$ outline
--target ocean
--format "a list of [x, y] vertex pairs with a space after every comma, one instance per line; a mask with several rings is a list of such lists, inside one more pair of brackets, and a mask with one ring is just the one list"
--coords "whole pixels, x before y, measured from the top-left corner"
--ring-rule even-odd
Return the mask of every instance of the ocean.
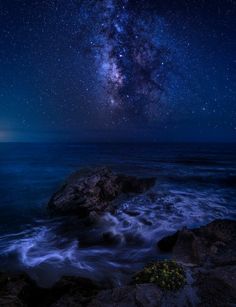
[[[25, 271], [40, 285], [46, 287], [51, 285], [64, 275], [77, 275], [117, 285], [123, 284], [148, 261], [170, 257], [159, 253], [156, 244], [160, 238], [183, 227], [197, 227], [219, 218], [236, 219], [236, 144], [153, 144], [147, 143], [131, 144], [100, 144], [0, 143], [0, 150], [0, 270]], [[154, 176], [157, 180], [155, 186], [148, 192], [122, 201], [118, 209], [114, 214], [106, 213], [102, 218], [101, 225], [86, 227], [76, 218], [51, 218], [47, 210], [47, 203], [53, 193], [59, 188], [70, 173], [85, 167], [103, 166], [104, 164], [117, 172], [141, 176]], [[117, 239], [117, 243], [112, 245], [104, 245], [99, 242], [99, 236], [105, 232], [112, 232]]]

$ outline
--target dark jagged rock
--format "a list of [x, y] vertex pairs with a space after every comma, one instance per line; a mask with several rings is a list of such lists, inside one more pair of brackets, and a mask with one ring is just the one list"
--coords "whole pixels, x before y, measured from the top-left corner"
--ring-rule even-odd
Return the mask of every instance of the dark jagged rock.
[[158, 242], [158, 246], [161, 251], [172, 251], [173, 255], [173, 258], [179, 261], [199, 265], [205, 265], [209, 264], [214, 265], [236, 264], [236, 221], [228, 220], [216, 220], [209, 224], [195, 229], [183, 229], [170, 236], [164, 238]]
[[140, 307], [172, 306], [173, 303], [180, 302], [174, 306], [186, 306], [185, 302], [189, 300], [188, 295], [188, 291], [172, 293], [166, 293], [156, 285], [151, 283], [124, 286], [119, 288], [105, 289], [98, 286], [90, 280], [79, 277], [64, 277], [51, 288], [40, 288], [28, 277], [24, 274], [18, 274], [0, 273], [0, 306], [7, 307], [66, 307], [82, 307], [86, 306], [95, 307], [111, 307], [115, 306]]
[[3, 307], [11, 307], [26, 306], [30, 306], [31, 296], [35, 294], [37, 286], [36, 285], [28, 276], [22, 273], [18, 274], [14, 273], [7, 273], [3, 272], [5, 273], [0, 273], [0, 306]]
[[62, 307], [66, 306], [73, 307], [87, 306], [89, 302], [93, 299], [100, 289], [94, 282], [88, 279], [79, 277], [64, 277], [51, 288], [41, 288], [25, 274], [0, 273], [0, 306], [3, 307]]
[[108, 290], [104, 290], [98, 293], [98, 294], [88, 305], [88, 307], [148, 307], [166, 307], [173, 306], [177, 307], [190, 306], [197, 306], [197, 299], [191, 285], [187, 285], [182, 289], [176, 292], [168, 291], [164, 291], [154, 284], [150, 283], [144, 283], [142, 284], [130, 285], [118, 288]]
[[115, 245], [120, 243], [122, 239], [120, 235], [116, 234], [114, 234], [111, 232], [106, 232], [102, 234], [103, 242], [106, 245]]
[[144, 307], [148, 306], [151, 307], [155, 307], [160, 306], [161, 300], [163, 296], [163, 292], [159, 288], [152, 284], [139, 284], [141, 285], [129, 286], [124, 287], [101, 291], [95, 298], [88, 306], [91, 307], [111, 307], [115, 306], [130, 307]]
[[[174, 306], [214, 306], [218, 307], [225, 306], [232, 306], [236, 305], [236, 265], [235, 261], [236, 239], [236, 221], [226, 220], [217, 220], [205, 226], [190, 230], [186, 229], [180, 230], [172, 236], [167, 237], [158, 243], [160, 249], [166, 251], [172, 251], [174, 258], [181, 262], [192, 263], [198, 265], [193, 267], [184, 265], [182, 266], [185, 273], [186, 280], [183, 286], [175, 291], [167, 291], [165, 287], [160, 287], [158, 283], [145, 283], [148, 281], [134, 282], [132, 284], [118, 288], [108, 289], [103, 286], [99, 286], [89, 279], [78, 277], [64, 277], [52, 287], [48, 289], [40, 288], [29, 277], [24, 274], [0, 273], [0, 306], [7, 307], [81, 307], [86, 306], [95, 307], [111, 307], [115, 306], [130, 307], [163, 306], [161, 307]], [[107, 241], [107, 244], [116, 244], [116, 240], [109, 233], [105, 233], [103, 240]], [[163, 273], [166, 279], [169, 275], [167, 268]], [[180, 274], [177, 270], [175, 274]]]
[[85, 278], [68, 276], [69, 277], [64, 277], [52, 287], [49, 291], [51, 301], [49, 305], [51, 307], [62, 307], [67, 306], [74, 307], [87, 306], [87, 305], [99, 291], [99, 287], [91, 280]]
[[103, 167], [92, 170], [82, 171], [73, 174], [68, 179], [62, 188], [54, 194], [49, 202], [48, 207], [53, 214], [65, 215], [70, 214], [75, 214], [81, 217], [85, 217], [94, 212], [99, 213], [111, 210], [113, 201], [123, 194], [136, 193], [141, 193], [152, 187], [155, 182], [155, 178], [137, 178], [133, 176], [129, 176], [116, 174], [107, 168]]
[[161, 251], [166, 252], [170, 252], [174, 249], [173, 248], [177, 241], [179, 233], [179, 231], [178, 231], [172, 235], [168, 236], [165, 237], [158, 242], [158, 246]]
[[172, 251], [172, 257], [178, 261], [186, 263], [190, 263], [195, 265], [195, 267], [192, 271], [195, 280], [194, 284], [196, 288], [199, 301], [199, 306], [214, 306], [218, 307], [227, 306], [232, 306], [236, 305], [236, 221], [223, 219], [225, 220], [216, 220], [204, 226], [194, 229], [183, 229], [170, 236], [164, 238], [158, 242], [159, 249], [165, 252], [168, 251], [168, 252]]
[[233, 266], [224, 266], [212, 269], [205, 272], [199, 272], [196, 281], [196, 285], [198, 289], [198, 294], [201, 300], [200, 306], [204, 306], [208, 307], [215, 306], [213, 307], [232, 306], [236, 306], [236, 265]]

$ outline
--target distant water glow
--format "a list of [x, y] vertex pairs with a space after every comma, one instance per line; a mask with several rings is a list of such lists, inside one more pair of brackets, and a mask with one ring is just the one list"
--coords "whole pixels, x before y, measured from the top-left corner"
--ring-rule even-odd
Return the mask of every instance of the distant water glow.
[[1, 131], [0, 129], [0, 142], [5, 142], [9, 140], [10, 138], [10, 133], [5, 131]]

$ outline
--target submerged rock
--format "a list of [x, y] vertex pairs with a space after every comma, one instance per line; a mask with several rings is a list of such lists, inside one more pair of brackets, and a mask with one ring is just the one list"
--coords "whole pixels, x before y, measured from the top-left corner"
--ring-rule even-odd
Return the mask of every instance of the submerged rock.
[[81, 217], [86, 217], [95, 212], [99, 213], [111, 210], [113, 201], [123, 194], [136, 193], [143, 193], [154, 185], [156, 179], [152, 178], [138, 178], [133, 176], [129, 176], [117, 174], [114, 173], [106, 167], [98, 168], [92, 170], [81, 171], [75, 173], [70, 176], [62, 188], [53, 195], [49, 202], [48, 207], [53, 214], [65, 215], [70, 214], [75, 214]]
[[122, 240], [122, 239], [121, 235], [117, 234], [115, 234], [110, 231], [111, 232], [106, 232], [102, 234], [103, 242], [104, 244], [109, 245], [114, 245], [119, 244]]
[[194, 229], [183, 229], [170, 236], [164, 238], [158, 242], [159, 249], [164, 252], [171, 251], [174, 259], [185, 263], [189, 263], [197, 265], [217, 265], [236, 264], [236, 221], [230, 220], [215, 220], [207, 225]]

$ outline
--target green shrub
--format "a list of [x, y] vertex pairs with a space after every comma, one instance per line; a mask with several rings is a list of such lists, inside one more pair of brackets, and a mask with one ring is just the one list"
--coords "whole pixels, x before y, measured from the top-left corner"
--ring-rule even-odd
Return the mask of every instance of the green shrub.
[[160, 261], [153, 263], [151, 263], [144, 267], [145, 268], [134, 276], [134, 280], [136, 284], [143, 283], [154, 283], [158, 285], [162, 289], [174, 291], [179, 289], [184, 286], [186, 280], [185, 279], [185, 274], [183, 268], [175, 262], [173, 261], [166, 260], [164, 261]]

